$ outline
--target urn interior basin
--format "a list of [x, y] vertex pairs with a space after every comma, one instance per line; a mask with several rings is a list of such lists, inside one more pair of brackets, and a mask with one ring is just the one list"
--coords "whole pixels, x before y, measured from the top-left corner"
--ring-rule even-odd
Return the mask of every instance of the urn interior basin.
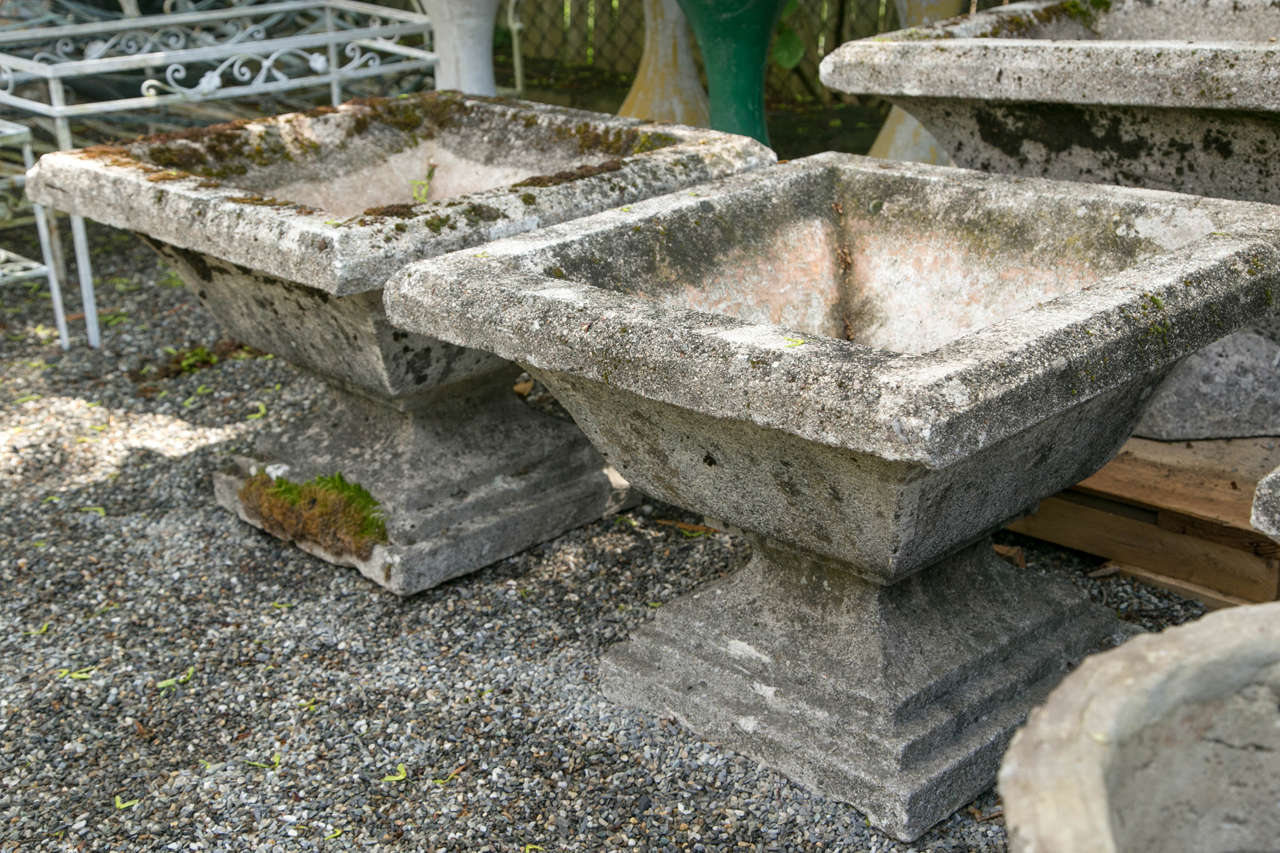
[[1015, 569], [992, 556], [988, 534], [1044, 497], [1100, 468], [1126, 439], [1148, 388], [1180, 356], [1236, 328], [1269, 304], [1280, 270], [1270, 206], [981, 173], [826, 154], [711, 183], [488, 245], [484, 258], [462, 252], [405, 268], [384, 291], [392, 324], [515, 359], [545, 381], [606, 458], [644, 491], [738, 527], [752, 544], [752, 559], [740, 570], [669, 605], [601, 660], [601, 684], [606, 696], [681, 720], [696, 731], [780, 769], [814, 790], [852, 802], [883, 830], [911, 840], [991, 784], [1005, 742], [1030, 706], [1058, 681], [1068, 663], [1105, 641], [1115, 622], [1065, 581]]
[[[548, 106], [444, 92], [366, 101], [44, 156], [31, 173], [27, 191], [45, 204], [140, 233], [170, 261], [231, 336], [313, 371], [329, 382], [334, 398], [310, 423], [276, 434], [265, 430], [252, 456], [219, 481], [219, 500], [246, 519], [335, 562], [350, 564], [396, 592], [410, 593], [474, 569], [617, 508], [629, 493], [573, 425], [526, 406], [510, 392], [519, 368], [490, 354], [392, 328], [386, 321], [380, 294], [387, 277], [408, 263], [772, 162], [773, 154], [755, 141], [704, 130], [653, 124]], [[387, 541], [369, 553], [337, 553], [269, 521], [265, 507], [247, 504], [242, 487], [250, 471], [269, 468], [297, 482], [337, 472], [371, 492], [387, 518]]]

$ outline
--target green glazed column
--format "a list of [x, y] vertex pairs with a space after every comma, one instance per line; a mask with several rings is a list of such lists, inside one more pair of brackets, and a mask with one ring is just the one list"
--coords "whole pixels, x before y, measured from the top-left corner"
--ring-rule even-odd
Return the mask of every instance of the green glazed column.
[[764, 112], [764, 78], [769, 46], [778, 19], [786, 0], [678, 0], [696, 35], [703, 58], [708, 81], [711, 128], [718, 130], [745, 135], [769, 145]]

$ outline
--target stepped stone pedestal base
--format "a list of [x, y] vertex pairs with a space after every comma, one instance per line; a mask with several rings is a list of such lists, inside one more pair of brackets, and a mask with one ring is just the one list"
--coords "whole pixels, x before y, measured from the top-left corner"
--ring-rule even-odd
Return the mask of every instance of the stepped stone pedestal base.
[[260, 470], [298, 482], [336, 472], [367, 487], [380, 504], [387, 522], [388, 541], [365, 559], [352, 554], [333, 554], [303, 540], [297, 546], [329, 562], [355, 567], [372, 580], [402, 596], [417, 592], [494, 562], [633, 504], [637, 493], [605, 463], [575, 425], [532, 408], [515, 395], [508, 380], [469, 395], [426, 402], [408, 411], [333, 389], [330, 403], [307, 425], [264, 437], [254, 449], [254, 458], [238, 458], [235, 469], [215, 475], [217, 502], [249, 523], [265, 529], [261, 520], [238, 496], [245, 479]]
[[756, 538], [750, 563], [734, 575], [660, 609], [653, 621], [604, 655], [601, 688], [613, 700], [677, 718], [694, 731], [778, 769], [814, 792], [853, 803], [879, 828], [907, 841], [914, 838], [989, 787], [1007, 742], [1030, 708], [1044, 698], [1073, 662], [1102, 646], [1117, 626], [1114, 618], [1064, 581], [1018, 569], [996, 558], [987, 538], [904, 581], [885, 587], [857, 578], [846, 566]]

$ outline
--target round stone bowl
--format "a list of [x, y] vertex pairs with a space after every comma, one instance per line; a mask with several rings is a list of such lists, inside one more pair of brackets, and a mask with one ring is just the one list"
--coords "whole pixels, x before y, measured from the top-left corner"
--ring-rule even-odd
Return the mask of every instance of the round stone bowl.
[[998, 776], [1012, 851], [1019, 853], [1172, 853], [1176, 851], [1274, 851], [1280, 849], [1280, 606], [1279, 602], [1221, 611], [1157, 635], [1140, 636], [1118, 648], [1089, 658], [1054, 690], [1013, 739]]

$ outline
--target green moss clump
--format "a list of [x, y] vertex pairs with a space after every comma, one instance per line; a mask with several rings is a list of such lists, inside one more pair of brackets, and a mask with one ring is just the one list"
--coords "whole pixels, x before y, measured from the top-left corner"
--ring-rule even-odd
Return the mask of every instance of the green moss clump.
[[[621, 170], [624, 163], [619, 159], [612, 159], [599, 164], [580, 166], [572, 170], [567, 170], [548, 175], [533, 176], [511, 185], [514, 188], [545, 188]], [[533, 203], [526, 200], [526, 204]]]
[[258, 519], [267, 531], [281, 538], [311, 542], [336, 555], [352, 554], [363, 560], [371, 556], [374, 545], [387, 542], [386, 523], [379, 504], [364, 487], [347, 481], [340, 473], [318, 476], [304, 483], [296, 483], [283, 477], [273, 478], [261, 472], [246, 480], [239, 492], [239, 497], [246, 510]]
[[495, 221], [503, 217], [503, 213], [496, 208], [489, 205], [472, 203], [467, 205], [463, 210], [462, 214], [466, 219], [470, 225], [474, 226], [478, 224], [482, 221], [487, 222]]
[[267, 197], [255, 195], [229, 197], [227, 200], [231, 202], [258, 206], [273, 207], [281, 207], [292, 206], [292, 202], [285, 201], [271, 197]]
[[520, 199], [526, 205], [531, 206], [535, 204], [537, 200], [534, 194], [526, 192], [526, 193], [521, 194]]
[[372, 217], [411, 218], [416, 215], [415, 205], [406, 203], [393, 204], [370, 208], [363, 211], [363, 215]]

